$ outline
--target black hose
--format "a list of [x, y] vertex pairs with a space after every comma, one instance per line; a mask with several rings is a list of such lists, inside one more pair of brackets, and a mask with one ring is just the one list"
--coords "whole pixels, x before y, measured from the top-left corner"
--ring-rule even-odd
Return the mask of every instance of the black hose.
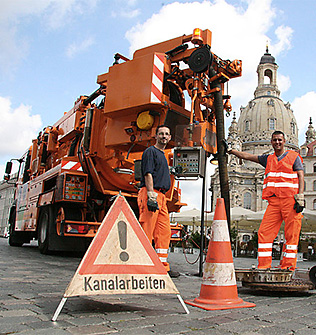
[[[214, 102], [216, 121], [217, 154], [218, 158], [219, 168], [219, 173], [221, 193], [221, 197], [224, 199], [227, 218], [228, 228], [230, 233], [230, 198], [228, 177], [227, 162], [224, 140], [225, 140], [225, 133], [224, 114], [222, 93], [220, 81], [216, 80], [210, 84], [212, 88], [218, 88], [221, 90], [214, 92]], [[214, 77], [217, 74], [214, 69], [210, 66], [209, 73], [210, 78]]]

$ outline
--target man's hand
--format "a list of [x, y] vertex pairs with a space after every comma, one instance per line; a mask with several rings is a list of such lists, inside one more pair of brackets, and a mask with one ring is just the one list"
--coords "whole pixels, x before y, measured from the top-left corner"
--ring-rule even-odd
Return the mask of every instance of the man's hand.
[[232, 150], [230, 143], [229, 145], [228, 142], [224, 139], [222, 140], [224, 145], [224, 151], [226, 155], [226, 153], [230, 154]]
[[154, 212], [157, 210], [159, 210], [159, 207], [157, 202], [157, 198], [158, 194], [156, 192], [152, 191], [147, 191], [147, 198], [148, 196], [147, 204], [148, 210]]
[[302, 212], [305, 207], [305, 205], [304, 194], [295, 194], [294, 197], [295, 201], [294, 208], [298, 214], [299, 213]]

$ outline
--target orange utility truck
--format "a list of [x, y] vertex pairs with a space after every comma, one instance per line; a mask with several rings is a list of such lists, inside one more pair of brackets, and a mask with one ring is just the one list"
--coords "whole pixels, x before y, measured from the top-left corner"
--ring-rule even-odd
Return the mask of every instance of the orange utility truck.
[[[115, 61], [107, 72], [97, 77], [98, 89], [89, 96], [80, 96], [69, 111], [62, 116], [54, 125], [45, 127], [19, 161], [20, 165], [15, 198], [9, 217], [9, 245], [20, 246], [34, 238], [38, 240], [39, 249], [43, 254], [53, 250], [73, 250], [84, 249], [95, 235], [114, 198], [119, 192], [125, 196], [134, 211], [138, 215], [137, 200], [141, 156], [146, 147], [154, 144], [156, 127], [161, 124], [167, 125], [171, 130], [172, 137], [165, 154], [176, 175], [172, 175], [172, 186], [167, 195], [169, 211], [179, 211], [182, 205], [176, 179], [200, 175], [207, 155], [217, 153], [214, 98], [214, 92], [223, 91], [223, 85], [230, 78], [241, 76], [241, 61], [224, 61], [211, 52], [211, 31], [195, 29], [193, 35], [186, 35], [135, 51], [131, 60], [119, 54], [114, 55]], [[5, 179], [9, 180], [12, 162], [8, 162]], [[225, 96], [224, 109], [230, 110], [229, 96]], [[175, 159], [172, 151], [176, 146], [177, 152]], [[214, 82], [220, 83], [217, 87]]]

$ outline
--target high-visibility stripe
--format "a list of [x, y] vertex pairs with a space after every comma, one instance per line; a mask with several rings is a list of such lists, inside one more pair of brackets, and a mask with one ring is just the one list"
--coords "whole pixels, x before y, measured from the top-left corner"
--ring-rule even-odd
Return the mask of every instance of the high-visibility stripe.
[[285, 251], [284, 256], [286, 258], [296, 258], [296, 255], [298, 254], [294, 253], [286, 253]]
[[273, 244], [271, 243], [259, 243], [258, 245], [258, 249], [265, 249], [272, 248]]
[[155, 70], [157, 70], [161, 73], [160, 78], [162, 80], [163, 80], [164, 64], [164, 55], [162, 54], [155, 54], [154, 63], [155, 66]]
[[155, 54], [154, 56], [153, 73], [152, 77], [151, 98], [151, 102], [155, 102], [160, 103], [161, 101], [162, 92], [163, 88], [163, 84], [164, 64], [164, 57], [163, 55]]
[[286, 245], [285, 249], [286, 248], [288, 250], [297, 250], [297, 245]]
[[167, 262], [167, 257], [159, 257], [159, 259], [163, 264], [163, 262]]
[[286, 244], [285, 247], [285, 249], [292, 250], [297, 250], [297, 245], [295, 244]]
[[287, 188], [285, 187], [292, 188], [298, 188], [298, 184], [283, 182], [269, 182], [263, 185], [263, 189], [265, 189], [267, 187], [282, 187]]
[[161, 83], [163, 79], [163, 73], [158, 70], [156, 69], [158, 68], [154, 68], [154, 74], [153, 72], [152, 82], [156, 87], [160, 87]]
[[227, 286], [236, 285], [236, 280], [233, 263], [205, 263], [202, 284], [206, 285], [215, 286]]
[[270, 177], [268, 176], [275, 177], [279, 177], [288, 178], [290, 179], [297, 178], [297, 173], [292, 173], [276, 172], [270, 172], [264, 176], [266, 177], [264, 178]]
[[161, 91], [153, 84], [152, 83], [151, 94], [151, 102], [161, 102]]
[[258, 257], [271, 257], [272, 255], [272, 251], [268, 251], [264, 252], [258, 251]]
[[214, 220], [212, 224], [212, 233], [211, 240], [217, 242], [229, 242], [230, 240], [230, 239], [227, 227], [227, 220]]
[[62, 169], [72, 170], [77, 171], [82, 171], [82, 167], [80, 163], [79, 162], [69, 161], [62, 161]]
[[154, 249], [156, 250], [156, 254], [157, 253], [163, 254], [161, 253], [167, 254], [168, 253], [168, 249]]

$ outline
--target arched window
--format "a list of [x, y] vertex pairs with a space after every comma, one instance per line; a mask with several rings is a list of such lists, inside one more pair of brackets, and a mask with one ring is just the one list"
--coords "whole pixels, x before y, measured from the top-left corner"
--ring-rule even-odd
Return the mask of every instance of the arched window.
[[246, 209], [251, 209], [251, 193], [249, 192], [245, 192], [243, 202], [244, 203], [243, 207]]
[[316, 210], [316, 198], [313, 202], [313, 210]]
[[270, 85], [272, 82], [273, 74], [271, 70], [270, 69], [266, 69], [268, 70], [265, 70], [264, 75], [264, 84], [266, 84]]
[[250, 129], [250, 122], [251, 121], [247, 120], [245, 122], [245, 131], [249, 131]]
[[291, 125], [291, 132], [294, 136], [295, 134], [295, 124], [292, 120]]
[[306, 156], [306, 148], [302, 148], [301, 151], [301, 156]]
[[313, 182], [313, 191], [316, 191], [316, 180], [314, 181]]
[[269, 130], [275, 130], [275, 118], [270, 118], [269, 121]]
[[313, 171], [315, 174], [316, 170], [316, 163], [314, 163], [313, 167]]

